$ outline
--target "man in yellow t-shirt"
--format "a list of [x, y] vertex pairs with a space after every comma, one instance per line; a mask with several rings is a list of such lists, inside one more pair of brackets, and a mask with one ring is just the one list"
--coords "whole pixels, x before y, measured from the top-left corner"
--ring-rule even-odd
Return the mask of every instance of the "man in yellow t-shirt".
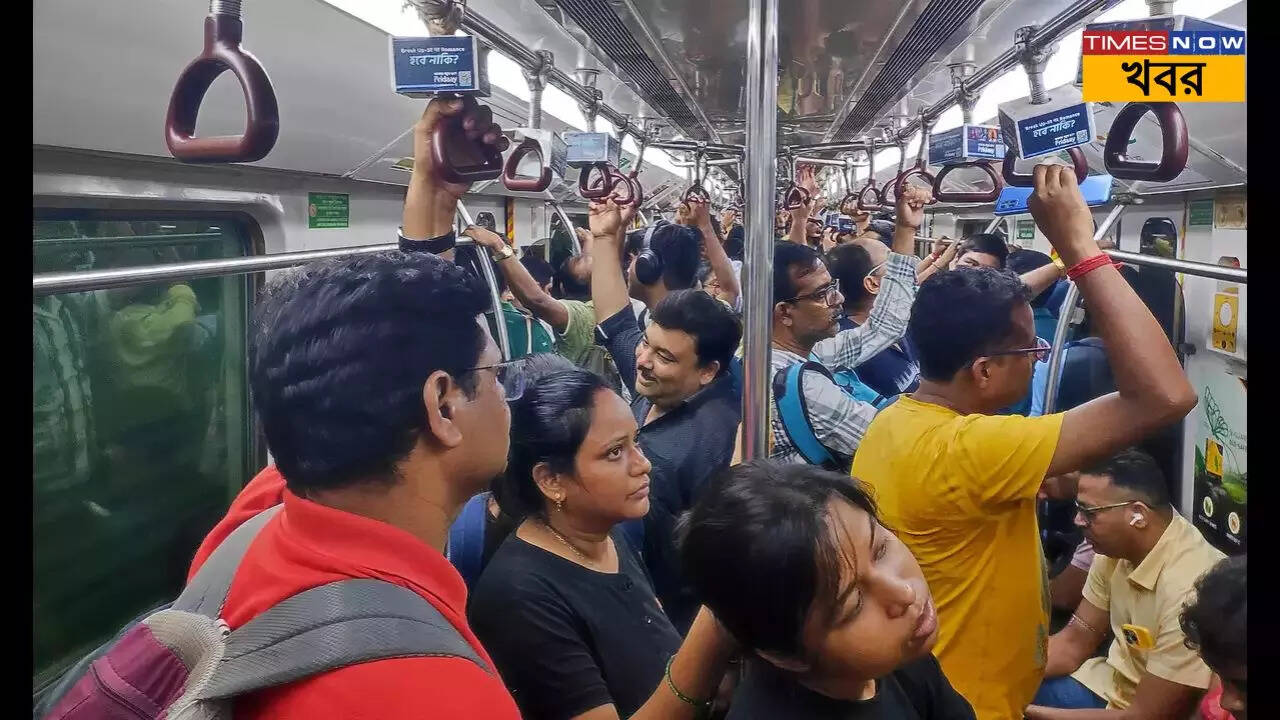
[[[1080, 602], [1069, 624], [1050, 639], [1046, 679], [1025, 714], [1033, 720], [1061, 720], [1111, 717], [1185, 718], [1210, 682], [1211, 671], [1195, 650], [1189, 648], [1179, 619], [1184, 608], [1195, 597], [1195, 581], [1226, 556], [1207, 542], [1200, 532], [1172, 508], [1166, 480], [1155, 461], [1141, 450], [1131, 449], [1080, 475], [1076, 521], [1097, 551]], [[1109, 631], [1113, 638], [1106, 658], [1090, 657]]]
[[916, 556], [932, 589], [940, 621], [940, 636], [935, 651], [950, 682], [971, 703], [979, 720], [1020, 720], [1043, 676], [1047, 652], [1048, 596], [1035, 512], [1036, 497], [1044, 478], [1067, 474], [1108, 456], [1186, 415], [1197, 400], [1161, 327], [1093, 241], [1093, 221], [1072, 174], [1063, 167], [1035, 167], [1035, 189], [1029, 203], [1034, 219], [1071, 270], [1102, 334], [1118, 391], [1063, 413], [1031, 418], [993, 414], [1021, 400], [1029, 385], [1034, 360], [1049, 355], [1037, 342], [1026, 290], [1015, 274], [990, 268], [963, 268], [933, 275], [919, 287], [907, 334], [917, 352], [921, 373], [920, 389], [883, 410], [870, 426], [853, 460], [852, 475], [873, 485], [886, 526], [894, 529]]

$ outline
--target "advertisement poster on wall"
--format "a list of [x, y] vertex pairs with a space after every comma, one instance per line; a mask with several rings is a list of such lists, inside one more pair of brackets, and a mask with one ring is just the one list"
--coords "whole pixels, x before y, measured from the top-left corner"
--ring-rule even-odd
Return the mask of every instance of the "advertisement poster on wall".
[[1210, 542], [1228, 554], [1241, 554], [1247, 551], [1247, 382], [1244, 376], [1230, 374], [1220, 367], [1202, 368], [1192, 379], [1201, 400], [1192, 417], [1196, 425], [1194, 463], [1194, 487], [1193, 520]]

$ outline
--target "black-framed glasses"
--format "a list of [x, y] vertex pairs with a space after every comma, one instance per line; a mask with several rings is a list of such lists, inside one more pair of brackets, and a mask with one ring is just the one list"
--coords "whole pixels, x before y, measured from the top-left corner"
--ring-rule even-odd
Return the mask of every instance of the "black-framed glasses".
[[1085, 505], [1077, 500], [1073, 503], [1078, 514], [1085, 519], [1085, 524], [1088, 525], [1092, 523], [1095, 516], [1099, 513], [1103, 511], [1127, 506], [1137, 501], [1132, 500], [1100, 506], [1091, 506]]
[[492, 365], [470, 368], [465, 372], [473, 372], [483, 370], [493, 370], [496, 378], [503, 389], [506, 401], [510, 402], [518, 399], [522, 396], [526, 386], [525, 375], [519, 371], [519, 361], [508, 361]]
[[834, 305], [838, 302], [840, 295], [840, 285], [839, 280], [832, 280], [831, 282], [811, 292], [780, 301], [783, 302], [795, 303], [803, 300], [813, 300], [824, 303], [828, 306]]
[[1006, 350], [989, 353], [986, 356], [995, 356], [1034, 353], [1034, 356], [1037, 361], [1043, 362], [1048, 360], [1052, 348], [1051, 344], [1042, 338], [1037, 337], [1035, 347]]

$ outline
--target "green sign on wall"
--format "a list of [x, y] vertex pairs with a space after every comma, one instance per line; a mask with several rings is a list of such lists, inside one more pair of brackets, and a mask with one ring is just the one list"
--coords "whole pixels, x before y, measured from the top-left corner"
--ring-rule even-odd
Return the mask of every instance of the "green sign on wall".
[[349, 212], [350, 208], [349, 195], [344, 193], [308, 193], [308, 229], [314, 229], [349, 228]]
[[1016, 228], [1016, 237], [1020, 240], [1034, 240], [1035, 236], [1035, 224], [1034, 220], [1018, 220]]
[[1189, 225], [1194, 226], [1210, 226], [1213, 224], [1214, 212], [1214, 200], [1210, 198], [1200, 200], [1192, 201], [1189, 206]]

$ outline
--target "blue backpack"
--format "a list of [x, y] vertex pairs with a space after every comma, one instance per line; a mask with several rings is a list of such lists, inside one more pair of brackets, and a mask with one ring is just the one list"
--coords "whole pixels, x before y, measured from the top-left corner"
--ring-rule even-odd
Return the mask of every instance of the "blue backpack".
[[450, 529], [446, 551], [446, 556], [462, 577], [469, 591], [474, 590], [474, 585], [484, 567], [482, 561], [485, 542], [487, 503], [490, 493], [484, 492], [473, 497], [468, 501]]
[[811, 464], [839, 471], [848, 471], [851, 458], [836, 457], [819, 441], [811, 425], [800, 383], [803, 371], [810, 370], [826, 375], [843, 390], [857, 400], [872, 405], [879, 411], [896, 401], [899, 396], [885, 397], [860, 381], [855, 371], [845, 368], [835, 372], [818, 362], [811, 360], [795, 363], [775, 373], [773, 384], [775, 403], [783, 428], [791, 442], [804, 459]]

